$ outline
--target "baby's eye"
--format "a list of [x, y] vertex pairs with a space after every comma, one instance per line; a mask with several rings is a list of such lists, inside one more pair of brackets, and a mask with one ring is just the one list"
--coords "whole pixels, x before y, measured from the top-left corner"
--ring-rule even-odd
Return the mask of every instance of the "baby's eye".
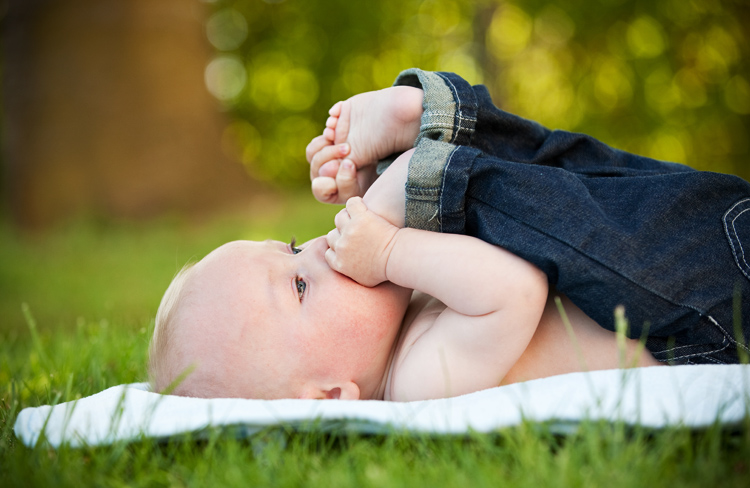
[[292, 238], [290, 244], [290, 248], [292, 252], [292, 254], [297, 254], [302, 251], [300, 248], [295, 247], [296, 242], [296, 238]]
[[304, 293], [306, 289], [306, 282], [303, 280], [299, 278], [298, 277], [295, 281], [300, 301], [302, 300]]

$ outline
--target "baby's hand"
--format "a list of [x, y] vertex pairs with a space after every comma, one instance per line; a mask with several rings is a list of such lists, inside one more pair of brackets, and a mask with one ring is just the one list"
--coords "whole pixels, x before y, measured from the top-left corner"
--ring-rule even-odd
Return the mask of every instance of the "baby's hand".
[[345, 275], [365, 286], [373, 287], [387, 280], [386, 269], [388, 258], [393, 247], [398, 229], [373, 212], [368, 210], [361, 198], [355, 197], [347, 201], [346, 208], [339, 212], [335, 219], [336, 228], [327, 234], [327, 240], [329, 247], [325, 254], [325, 258], [332, 269]]
[[375, 167], [370, 167], [359, 170], [351, 159], [346, 158], [350, 152], [349, 143], [333, 144], [324, 134], [313, 139], [307, 146], [306, 153], [307, 158], [310, 163], [310, 176], [312, 184], [312, 191], [316, 199], [324, 203], [343, 204], [352, 196], [362, 196], [376, 178]]

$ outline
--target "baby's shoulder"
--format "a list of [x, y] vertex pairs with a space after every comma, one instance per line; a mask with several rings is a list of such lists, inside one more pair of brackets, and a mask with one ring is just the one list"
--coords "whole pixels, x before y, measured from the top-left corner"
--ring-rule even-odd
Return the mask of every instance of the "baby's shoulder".
[[447, 309], [446, 305], [439, 300], [429, 295], [415, 291], [414, 295], [405, 315], [401, 332], [394, 353], [391, 364], [391, 369], [386, 386], [385, 400], [403, 400], [402, 395], [398, 395], [396, 390], [406, 387], [404, 377], [413, 377], [411, 369], [420, 365], [421, 361], [414, 361], [414, 356], [420, 354], [419, 349], [420, 340], [432, 327], [440, 315]]

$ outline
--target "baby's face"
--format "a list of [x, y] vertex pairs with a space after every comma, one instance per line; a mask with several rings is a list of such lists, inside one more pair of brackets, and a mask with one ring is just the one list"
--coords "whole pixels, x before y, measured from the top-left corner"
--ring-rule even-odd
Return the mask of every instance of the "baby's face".
[[195, 373], [224, 378], [227, 396], [262, 398], [281, 398], [317, 396], [309, 391], [309, 378], [331, 378], [362, 373], [371, 374], [373, 369], [385, 370], [390, 351], [409, 300], [410, 291], [388, 283], [369, 289], [332, 270], [325, 261], [324, 254], [328, 247], [323, 236], [294, 248], [279, 241], [235, 241], [216, 249], [197, 265], [187, 285], [177, 313], [179, 352], [176, 358], [177, 368], [183, 369], [194, 363], [204, 370]]

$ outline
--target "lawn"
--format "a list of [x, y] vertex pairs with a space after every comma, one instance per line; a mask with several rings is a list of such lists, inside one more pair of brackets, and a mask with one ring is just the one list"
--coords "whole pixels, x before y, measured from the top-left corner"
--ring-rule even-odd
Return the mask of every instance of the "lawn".
[[18, 411], [25, 407], [73, 400], [118, 384], [145, 380], [146, 344], [160, 297], [176, 270], [189, 260], [199, 258], [218, 245], [231, 239], [289, 239], [293, 234], [300, 242], [329, 230], [336, 208], [318, 205], [304, 195], [258, 202], [254, 211], [239, 211], [197, 222], [171, 217], [147, 223], [74, 222], [42, 234], [19, 234], [7, 225], [0, 226], [0, 425], [0, 486], [246, 486], [250, 485], [363, 486], [608, 486], [746, 486], [750, 486], [750, 428], [712, 428], [697, 432], [679, 428], [658, 431], [600, 423], [584, 423], [567, 436], [552, 435], [546, 425], [529, 423], [492, 434], [454, 437], [433, 437], [406, 435], [368, 436], [345, 434], [301, 434], [278, 428], [249, 439], [235, 439], [230, 432], [213, 431], [201, 440], [182, 439], [162, 444], [147, 441], [96, 448], [52, 450], [42, 445], [29, 450], [16, 440], [11, 429]]

